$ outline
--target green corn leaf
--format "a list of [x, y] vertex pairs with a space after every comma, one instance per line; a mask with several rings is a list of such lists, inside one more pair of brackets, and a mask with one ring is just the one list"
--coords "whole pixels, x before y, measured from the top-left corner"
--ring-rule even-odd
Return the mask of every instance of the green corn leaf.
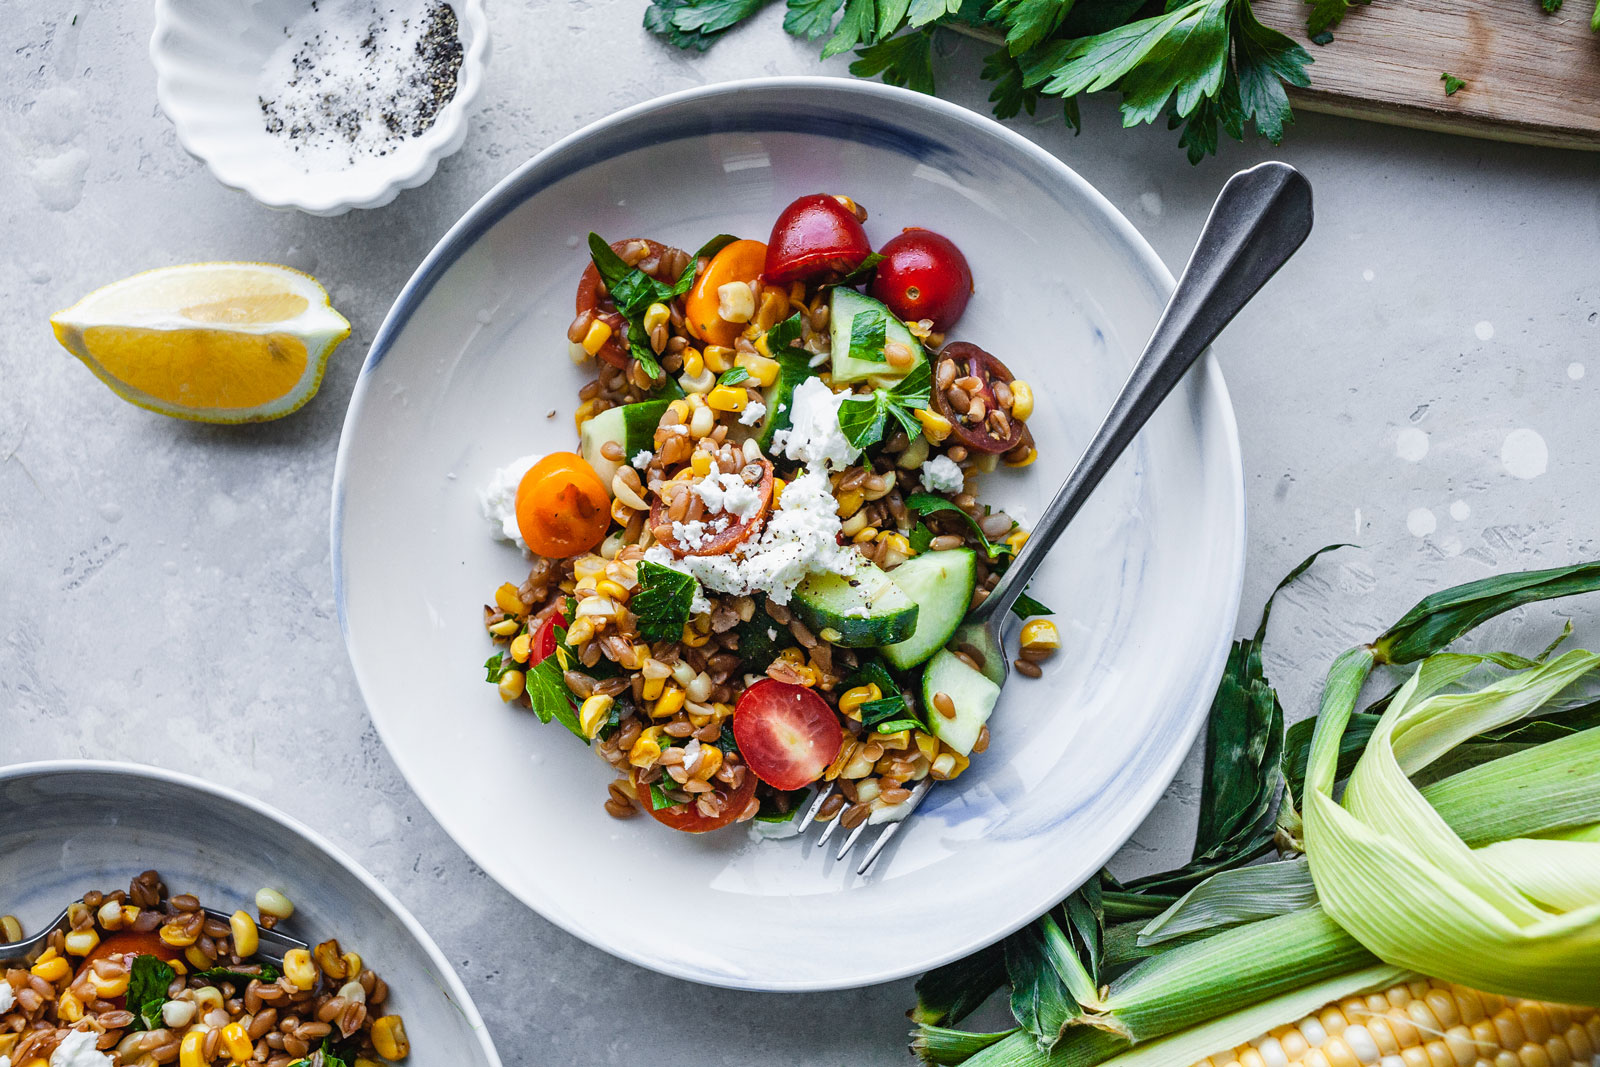
[[1069, 1023], [1084, 1014], [1065, 976], [1079, 966], [1069, 941], [1049, 914], [1009, 936], [1004, 943], [1007, 977], [1011, 987], [1010, 1005], [1018, 1024], [1032, 1036], [1040, 1050], [1048, 1051], [1060, 1040]]
[[1142, 948], [1189, 936], [1285, 914], [1316, 902], [1316, 893], [1308, 862], [1302, 858], [1223, 871], [1201, 883], [1140, 930], [1137, 941]]
[[920, 1023], [911, 1033], [911, 1051], [921, 1063], [929, 1065], [952, 1065], [959, 1064], [999, 1041], [1017, 1032], [1017, 1029], [988, 1033], [963, 1031]]
[[1003, 944], [994, 944], [953, 962], [934, 969], [920, 976], [915, 984], [916, 1004], [910, 1013], [912, 1021], [921, 1024], [957, 1024], [990, 997], [1006, 980], [1006, 964]]

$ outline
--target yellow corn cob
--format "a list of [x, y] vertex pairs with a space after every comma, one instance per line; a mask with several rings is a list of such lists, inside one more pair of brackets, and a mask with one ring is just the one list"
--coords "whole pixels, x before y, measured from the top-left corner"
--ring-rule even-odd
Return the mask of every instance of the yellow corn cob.
[[1200, 1061], [1195, 1067], [1489, 1067], [1590, 1067], [1600, 1061], [1600, 1012], [1482, 993], [1436, 980], [1419, 980], [1325, 1006], [1321, 1011], [1231, 1050]]

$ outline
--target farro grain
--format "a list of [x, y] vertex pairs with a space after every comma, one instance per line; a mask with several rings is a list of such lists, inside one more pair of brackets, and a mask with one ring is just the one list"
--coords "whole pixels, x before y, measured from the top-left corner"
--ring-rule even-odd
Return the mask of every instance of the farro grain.
[[1020, 657], [1013, 661], [1013, 666], [1022, 674], [1030, 678], [1038, 678], [1042, 677], [1042, 670], [1036, 663]]
[[934, 537], [929, 543], [930, 550], [943, 551], [961, 547], [965, 541], [960, 535], [946, 534]]
[[842, 826], [846, 829], [853, 829], [865, 821], [871, 813], [871, 805], [867, 803], [853, 805], [844, 811], [840, 818]]
[[990, 742], [990, 733], [987, 725], [982, 725], [971, 750], [972, 753], [981, 753], [986, 750]]

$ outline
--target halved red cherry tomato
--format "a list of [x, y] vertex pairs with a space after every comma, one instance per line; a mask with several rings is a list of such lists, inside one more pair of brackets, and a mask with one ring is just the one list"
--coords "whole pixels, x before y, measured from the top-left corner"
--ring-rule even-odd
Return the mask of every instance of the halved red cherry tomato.
[[524, 475], [517, 489], [515, 507], [519, 531], [531, 551], [547, 558], [558, 559], [577, 555], [596, 547], [603, 539], [611, 521], [609, 492], [594, 470], [579, 454], [557, 451], [545, 456]]
[[871, 244], [857, 215], [837, 197], [824, 194], [813, 194], [798, 198], [786, 207], [776, 221], [767, 245], [764, 276], [767, 281], [782, 284], [847, 274], [857, 268], [872, 252]]
[[818, 779], [838, 754], [845, 735], [833, 710], [812, 690], [804, 686], [764, 679], [746, 689], [736, 705], [732, 723], [737, 746], [748, 768], [772, 787], [785, 791], [798, 789]]
[[555, 653], [557, 646], [555, 627], [569, 627], [568, 621], [560, 611], [552, 611], [536, 630], [531, 645], [528, 666], [536, 665]]
[[931, 319], [935, 330], [945, 332], [960, 318], [973, 291], [973, 278], [965, 257], [953, 242], [936, 232], [920, 228], [909, 228], [884, 244], [879, 251], [885, 258], [878, 264], [870, 290], [871, 295], [884, 303], [903, 321]]
[[96, 960], [123, 955], [152, 955], [167, 963], [181, 956], [181, 950], [170, 946], [161, 940], [157, 931], [123, 930], [108, 934], [78, 963], [76, 974], [81, 975], [86, 968]]
[[[763, 526], [770, 508], [774, 480], [772, 464], [764, 458], [754, 462], [761, 467], [761, 478], [755, 486], [761, 505], [750, 519], [741, 520], [733, 516], [720, 514], [703, 519], [707, 525], [702, 540], [695, 546], [682, 545], [672, 532], [667, 500], [657, 499], [652, 505], [649, 521], [654, 537], [677, 556], [709, 556], [727, 553], [759, 531]], [[678, 492], [692, 491], [685, 487]], [[717, 529], [717, 522], [726, 524]]]
[[935, 362], [937, 367], [947, 360], [955, 361], [957, 379], [967, 376], [977, 378], [981, 383], [975, 395], [983, 399], [985, 411], [984, 419], [974, 422], [971, 417], [971, 410], [965, 413], [958, 411], [950, 402], [947, 391], [936, 386], [932, 391], [932, 399], [936, 410], [952, 423], [952, 435], [970, 449], [990, 453], [1006, 453], [1017, 447], [1024, 439], [1026, 428], [1024, 422], [1006, 417], [999, 421], [991, 415], [997, 410], [992, 384], [997, 381], [1010, 383], [1014, 377], [1003, 362], [978, 346], [967, 342], [952, 342], [940, 352]]
[[712, 794], [723, 801], [719, 815], [711, 818], [703, 814], [695, 803], [676, 805], [657, 810], [651, 805], [648, 786], [637, 786], [642, 805], [656, 820], [673, 829], [691, 833], [704, 833], [728, 825], [741, 815], [755, 792], [757, 779], [747, 766], [739, 787], [731, 790], [724, 783], [714, 780]]
[[[580, 315], [591, 310], [612, 329], [612, 334], [596, 354], [598, 358], [618, 367], [626, 367], [631, 359], [626, 333], [626, 323], [609, 297], [601, 298], [599, 294], [600, 278], [598, 270], [591, 260], [581, 276], [576, 295], [576, 314]], [[659, 262], [669, 247], [650, 239], [629, 238], [611, 243], [611, 248], [620, 255], [635, 241], [643, 240], [650, 250], [645, 262], [654, 259]], [[659, 271], [650, 274], [659, 281], [677, 281], [659, 275]]]
[[709, 344], [732, 348], [747, 324], [725, 320], [720, 315], [719, 287], [735, 282], [753, 283], [760, 277], [767, 252], [767, 246], [756, 240], [737, 240], [727, 245], [713, 256], [685, 298], [685, 326], [692, 336]]

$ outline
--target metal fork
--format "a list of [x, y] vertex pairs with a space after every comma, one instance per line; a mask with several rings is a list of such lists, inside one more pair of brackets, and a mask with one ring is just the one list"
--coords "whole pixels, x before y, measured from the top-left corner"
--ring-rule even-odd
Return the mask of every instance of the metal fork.
[[[1011, 608], [1055, 541], [1158, 407], [1211, 342], [1307, 238], [1313, 221], [1311, 185], [1295, 168], [1280, 162], [1267, 162], [1235, 174], [1221, 190], [1188, 263], [1150, 339], [1110, 411], [1024, 545], [993, 590], [968, 615], [949, 643], [968, 652], [992, 681], [1003, 685], [1009, 671], [1002, 632]], [[929, 792], [933, 780], [924, 778], [912, 790], [901, 819], [887, 824], [856, 870], [864, 875]], [[797, 826], [803, 834], [838, 787], [836, 780], [821, 791]], [[836, 857], [843, 860], [870, 825], [863, 820], [842, 842]], [[836, 816], [814, 841], [820, 847], [834, 835], [840, 822]]]
[[[34, 935], [14, 943], [0, 944], [0, 970], [10, 967], [28, 967], [43, 953], [52, 934], [58, 931], [68, 933], [72, 929], [69, 917], [72, 906], [68, 906], [53, 922]], [[284, 955], [291, 949], [308, 949], [308, 945], [275, 929], [259, 928], [260, 949], [249, 959], [259, 963], [270, 963], [281, 969]], [[207, 908], [203, 910], [207, 917], [226, 923], [231, 919], [230, 914]]]

